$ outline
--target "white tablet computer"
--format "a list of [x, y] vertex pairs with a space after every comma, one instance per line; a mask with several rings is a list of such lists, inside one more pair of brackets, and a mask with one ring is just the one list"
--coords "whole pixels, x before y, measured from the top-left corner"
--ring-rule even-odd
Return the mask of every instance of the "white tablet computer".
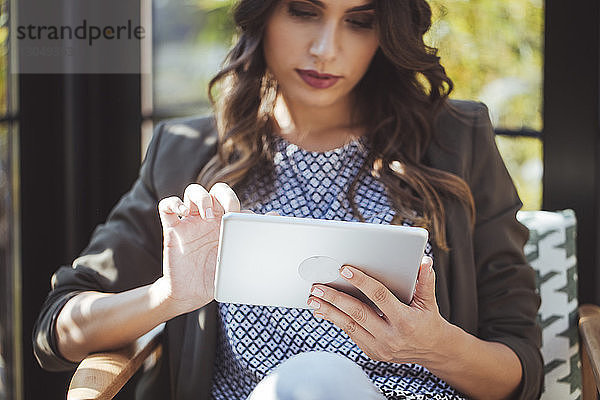
[[339, 268], [344, 264], [355, 266], [385, 284], [402, 302], [409, 304], [412, 298], [420, 264], [429, 234], [424, 228], [280, 216], [239, 213], [226, 213], [222, 218], [215, 279], [215, 300], [221, 302], [309, 309], [306, 303], [313, 283], [322, 283], [357, 297], [368, 304], [373, 305], [362, 293], [339, 276]]

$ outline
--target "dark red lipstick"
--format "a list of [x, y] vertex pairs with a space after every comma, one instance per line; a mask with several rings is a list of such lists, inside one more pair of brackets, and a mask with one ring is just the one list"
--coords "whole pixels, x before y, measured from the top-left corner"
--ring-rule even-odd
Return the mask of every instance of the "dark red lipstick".
[[303, 70], [297, 69], [297, 71], [300, 76], [306, 83], [315, 88], [322, 89], [328, 88], [334, 85], [341, 77], [329, 74], [321, 74], [316, 71], [312, 70]]

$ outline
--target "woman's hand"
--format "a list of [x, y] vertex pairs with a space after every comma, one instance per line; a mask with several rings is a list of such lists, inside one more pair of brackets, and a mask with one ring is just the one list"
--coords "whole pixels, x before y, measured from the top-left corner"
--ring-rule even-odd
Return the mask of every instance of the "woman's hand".
[[351, 266], [342, 266], [341, 273], [344, 279], [362, 291], [385, 315], [380, 316], [369, 306], [355, 298], [325, 285], [314, 285], [309, 300], [320, 304], [314, 314], [332, 322], [345, 331], [356, 344], [373, 360], [399, 363], [410, 362], [420, 364], [461, 392], [472, 398], [507, 398], [516, 390], [522, 378], [522, 366], [515, 352], [502, 343], [482, 340], [447, 322], [439, 313], [435, 295], [435, 275], [430, 257], [423, 257], [413, 299], [410, 305], [403, 304], [380, 282]]
[[433, 270], [433, 260], [426, 256], [422, 261], [413, 299], [410, 305], [406, 305], [396, 298], [386, 286], [356, 268], [344, 265], [341, 270], [341, 276], [364, 293], [381, 311], [384, 315], [380, 316], [372, 307], [349, 295], [325, 285], [314, 284], [308, 302], [314, 310], [315, 315], [330, 321], [345, 331], [356, 344], [373, 360], [399, 363], [414, 362], [427, 365], [429, 360], [436, 356], [436, 350], [450, 324], [440, 315], [435, 296], [435, 274]]
[[163, 229], [163, 276], [154, 284], [159, 300], [171, 302], [177, 315], [192, 311], [205, 305], [214, 299], [214, 280], [221, 220], [225, 212], [240, 212], [240, 202], [236, 194], [227, 184], [218, 182], [208, 191], [199, 184], [191, 184], [186, 188], [183, 200], [175, 196], [161, 200], [158, 207]]

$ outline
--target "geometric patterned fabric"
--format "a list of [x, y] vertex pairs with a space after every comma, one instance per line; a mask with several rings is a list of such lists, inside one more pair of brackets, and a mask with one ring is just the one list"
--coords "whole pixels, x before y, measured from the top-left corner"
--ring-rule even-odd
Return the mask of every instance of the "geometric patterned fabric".
[[[357, 363], [387, 399], [463, 399], [454, 389], [419, 364], [401, 364], [373, 361], [339, 328], [328, 321], [315, 318], [310, 310], [265, 306], [219, 303], [219, 317], [218, 340], [211, 396], [218, 400], [246, 399], [255, 386], [275, 367], [295, 354], [315, 350], [320, 350], [340, 354]], [[266, 176], [264, 171], [253, 171], [246, 187], [237, 190], [243, 207], [260, 214], [276, 210], [280, 215], [333, 220], [358, 221], [347, 198], [349, 186], [358, 173], [368, 151], [366, 143], [361, 137], [339, 148], [324, 152], [310, 152], [288, 142], [282, 137], [273, 135], [275, 176]], [[394, 216], [382, 184], [369, 174], [362, 175], [357, 186], [355, 203], [367, 223], [389, 224]], [[431, 255], [431, 247], [428, 243], [425, 253]]]
[[541, 400], [555, 400], [581, 399], [582, 394], [581, 369], [577, 320], [577, 263], [575, 250], [576, 230], [576, 218], [572, 209], [554, 212], [536, 211], [520, 211], [517, 218], [530, 229], [530, 237], [525, 247], [525, 251], [528, 261], [535, 270], [537, 288], [542, 300], [538, 315], [538, 319], [542, 328], [542, 346], [541, 351], [544, 361], [545, 381]]

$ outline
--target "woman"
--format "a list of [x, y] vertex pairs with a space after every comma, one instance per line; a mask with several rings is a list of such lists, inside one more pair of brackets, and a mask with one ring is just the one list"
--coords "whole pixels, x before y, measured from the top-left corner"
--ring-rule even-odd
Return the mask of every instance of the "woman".
[[[453, 87], [433, 49], [426, 46], [421, 39], [430, 26], [431, 10], [424, 0], [241, 0], [233, 15], [241, 33], [224, 69], [211, 82], [209, 93], [220, 83], [222, 92], [215, 106], [217, 124], [210, 118], [159, 124], [138, 180], [71, 268], [60, 268], [53, 278], [53, 288], [33, 332], [36, 356], [47, 369], [71, 368], [90, 352], [121, 346], [167, 320], [163, 363], [149, 376], [144, 398], [243, 398], [269, 384], [264, 378], [273, 368], [300, 353], [315, 350], [336, 353], [356, 362], [387, 398], [433, 397], [444, 398], [534, 398], [539, 396], [542, 377], [539, 328], [535, 320], [539, 299], [535, 292], [532, 270], [526, 265], [522, 249], [528, 232], [514, 217], [521, 204], [496, 149], [487, 111], [484, 105], [446, 100]], [[315, 285], [307, 301], [314, 311], [214, 303], [213, 283], [220, 219], [224, 212], [242, 210], [305, 217], [419, 225], [429, 229], [431, 240], [421, 267], [414, 300], [408, 307], [395, 298], [383, 284], [361, 272], [360, 266], [345, 266], [339, 274], [370, 297], [385, 315], [380, 316], [364, 304], [325, 285]]]

